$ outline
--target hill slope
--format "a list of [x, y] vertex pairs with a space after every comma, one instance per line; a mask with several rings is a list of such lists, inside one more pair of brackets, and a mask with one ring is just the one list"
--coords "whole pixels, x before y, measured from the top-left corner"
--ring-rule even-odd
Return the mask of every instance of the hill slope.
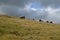
[[14, 17], [12, 17], [4, 15], [0, 15], [0, 40], [60, 40], [60, 25], [47, 23], [39, 22], [25, 19], [21, 19]]

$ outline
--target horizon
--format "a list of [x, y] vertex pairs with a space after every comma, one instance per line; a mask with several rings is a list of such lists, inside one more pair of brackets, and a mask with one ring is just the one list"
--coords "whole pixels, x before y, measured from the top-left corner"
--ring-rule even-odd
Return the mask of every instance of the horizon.
[[26, 17], [31, 19], [35, 18], [36, 20], [40, 19], [56, 22], [54, 23], [59, 23], [60, 25], [60, 0], [0, 0], [0, 14], [4, 14], [14, 16], [26, 16]]

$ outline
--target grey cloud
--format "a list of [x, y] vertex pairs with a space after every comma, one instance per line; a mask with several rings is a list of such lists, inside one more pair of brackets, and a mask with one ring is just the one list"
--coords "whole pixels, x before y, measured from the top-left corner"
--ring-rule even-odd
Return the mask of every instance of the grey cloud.
[[60, 7], [60, 0], [31, 0], [31, 2], [34, 2], [39, 4], [45, 7], [50, 6], [53, 8], [57, 8]]
[[0, 11], [1, 11], [6, 14], [9, 15], [14, 16], [18, 16], [18, 7], [11, 6], [7, 5], [1, 5], [0, 8], [1, 8]]
[[54, 8], [60, 7], [60, 0], [0, 0], [0, 2], [5, 4], [6, 2], [6, 4], [15, 5], [20, 7], [24, 7], [26, 5], [24, 4], [35, 3], [41, 4], [46, 7], [48, 6], [52, 6]]
[[3, 4], [12, 5], [22, 7], [26, 6], [24, 5], [30, 2], [27, 0], [0, 0], [0, 3]]
[[26, 18], [28, 18], [33, 19], [33, 18], [37, 20], [38, 19], [46, 19], [48, 15], [48, 12], [44, 11], [42, 11], [42, 12], [38, 10], [39, 11], [28, 10], [28, 11], [25, 9], [21, 10], [21, 8], [19, 12], [21, 16], [26, 16]]
[[53, 21], [55, 23], [60, 23], [60, 10], [56, 11], [53, 13], [49, 15], [48, 14], [47, 20]]

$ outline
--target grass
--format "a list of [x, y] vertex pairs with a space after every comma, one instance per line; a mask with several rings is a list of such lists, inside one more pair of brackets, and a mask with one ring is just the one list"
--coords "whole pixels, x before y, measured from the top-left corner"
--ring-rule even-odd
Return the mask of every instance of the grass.
[[53, 24], [50, 23], [40, 22], [27, 19], [22, 19], [15, 17], [4, 15], [0, 15], [0, 40], [60, 40], [60, 25], [58, 24], [54, 24], [52, 23]]

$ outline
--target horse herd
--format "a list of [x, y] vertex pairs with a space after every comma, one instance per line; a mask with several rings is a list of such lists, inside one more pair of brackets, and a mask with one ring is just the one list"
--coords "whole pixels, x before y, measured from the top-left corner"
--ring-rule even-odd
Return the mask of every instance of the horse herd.
[[[25, 16], [22, 16], [19, 18], [24, 19], [25, 19]], [[39, 19], [39, 22], [45, 22], [41, 19]], [[51, 21], [45, 21], [48, 23], [54, 23]], [[36, 19], [31, 19], [34, 20]]]

